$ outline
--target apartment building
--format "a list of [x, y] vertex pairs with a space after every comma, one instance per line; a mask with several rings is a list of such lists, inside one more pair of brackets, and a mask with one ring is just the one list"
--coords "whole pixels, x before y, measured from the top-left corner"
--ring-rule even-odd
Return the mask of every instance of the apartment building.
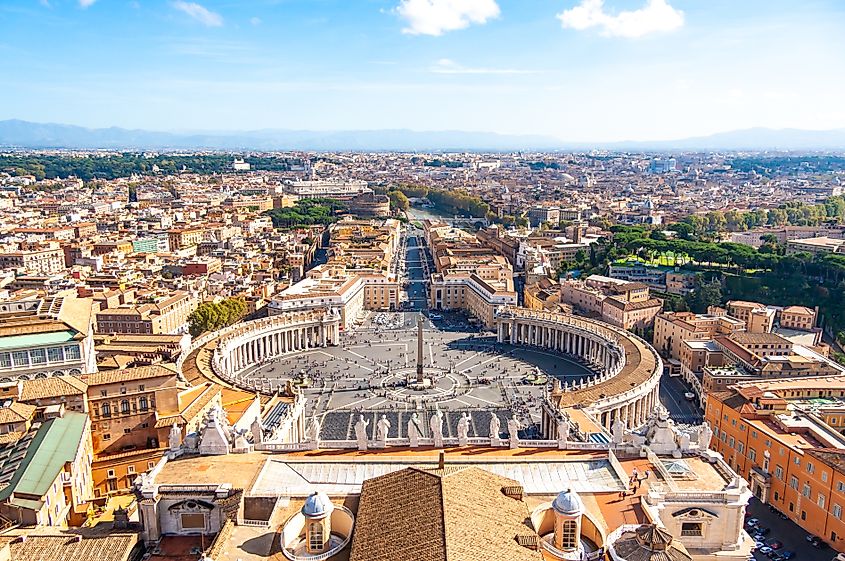
[[92, 422], [92, 441], [94, 454], [108, 453], [141, 448], [159, 448], [160, 438], [156, 423], [158, 416], [178, 412], [178, 393], [183, 387], [180, 383], [175, 369], [159, 365], [100, 372], [82, 378], [87, 384], [87, 396]]
[[[845, 502], [845, 438], [840, 431], [845, 424], [845, 377], [837, 376], [807, 379], [742, 382], [726, 390], [712, 393], [708, 398], [705, 416], [713, 428], [714, 436], [711, 446], [723, 455], [728, 464], [750, 481], [753, 493], [763, 502], [771, 504], [808, 532], [821, 537], [837, 551], [845, 551], [845, 523], [842, 512]], [[827, 417], [819, 410], [825, 407], [834, 409], [836, 413]]]
[[789, 329], [801, 331], [811, 331], [816, 327], [817, 315], [815, 310], [802, 306], [789, 306], [785, 307], [769, 306], [755, 302], [741, 301], [727, 301], [726, 308], [730, 315], [745, 322], [747, 331], [754, 333], [765, 333], [772, 332], [776, 326], [782, 329]]
[[512, 266], [505, 257], [489, 247], [472, 234], [441, 223], [425, 221], [424, 227], [436, 270], [431, 276], [429, 288], [429, 305], [435, 310], [463, 310], [486, 327], [492, 327], [498, 310], [517, 303], [517, 295], [514, 289]]
[[690, 312], [665, 312], [655, 316], [653, 346], [665, 357], [677, 362], [680, 356], [682, 342], [688, 340], [702, 340], [711, 339], [718, 335], [727, 334], [745, 330], [745, 323], [728, 315], [724, 309], [711, 307], [706, 314], [697, 314]]
[[786, 251], [787, 255], [798, 253], [809, 253], [814, 255], [818, 254], [833, 253], [841, 254], [845, 252], [845, 239], [833, 238], [825, 236], [802, 239], [791, 239], [787, 241]]
[[93, 327], [92, 300], [87, 298], [77, 298], [73, 292], [64, 292], [52, 297], [25, 296], [19, 299], [0, 300], [0, 382], [16, 379], [33, 379], [37, 377], [59, 376], [68, 374], [77, 375], [96, 371], [96, 364], [93, 337]]
[[356, 321], [360, 320], [365, 310], [398, 310], [400, 288], [394, 274], [378, 271], [362, 269], [348, 269], [344, 266], [333, 263], [329, 263], [312, 268], [302, 280], [287, 288], [274, 297], [268, 305], [268, 313], [272, 316], [294, 310], [336, 308], [341, 316], [341, 324], [343, 328], [350, 328]]
[[65, 260], [64, 251], [60, 248], [45, 248], [41, 249], [37, 249], [17, 251], [5, 253], [0, 253], [0, 269], [9, 269], [20, 270], [27, 274], [34, 275], [50, 275], [64, 271], [65, 267]]
[[199, 306], [199, 300], [191, 294], [185, 291], [174, 291], [168, 296], [162, 296], [152, 295], [141, 297], [133, 304], [121, 304], [116, 307], [109, 307], [96, 313], [96, 320], [97, 332], [103, 334], [173, 334], [187, 332], [188, 316]]
[[169, 247], [171, 251], [177, 251], [190, 248], [195, 247], [203, 240], [204, 234], [204, 230], [200, 228], [176, 228], [168, 231], [168, 237]]
[[84, 521], [88, 502], [93, 496], [91, 473], [92, 453], [90, 435], [90, 422], [87, 415], [66, 410], [57, 405], [43, 422], [33, 422], [28, 430], [18, 438], [0, 445], [0, 515], [6, 520], [25, 526], [65, 526], [70, 523], [80, 524]]
[[560, 303], [572, 305], [573, 309], [625, 329], [643, 329], [653, 324], [655, 316], [662, 311], [662, 300], [651, 297], [648, 286], [641, 283], [624, 281], [599, 275], [592, 275], [583, 280], [567, 279], [560, 282]]

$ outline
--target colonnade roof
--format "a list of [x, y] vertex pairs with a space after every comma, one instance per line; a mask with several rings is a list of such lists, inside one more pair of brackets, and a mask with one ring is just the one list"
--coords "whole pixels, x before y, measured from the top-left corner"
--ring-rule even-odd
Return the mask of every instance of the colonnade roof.
[[[600, 330], [606, 330], [616, 336], [616, 341], [624, 349], [626, 362], [623, 368], [616, 376], [583, 389], [571, 389], [550, 395], [550, 399], [560, 407], [573, 407], [590, 403], [594, 403], [603, 399], [626, 392], [646, 383], [653, 376], [658, 365], [656, 354], [650, 346], [641, 340], [613, 327], [598, 321], [587, 318], [577, 317], [578, 322], [589, 323]], [[554, 316], [564, 314], [544, 313], [533, 319], [530, 315], [517, 314], [513, 319], [527, 321], [554, 321]]]

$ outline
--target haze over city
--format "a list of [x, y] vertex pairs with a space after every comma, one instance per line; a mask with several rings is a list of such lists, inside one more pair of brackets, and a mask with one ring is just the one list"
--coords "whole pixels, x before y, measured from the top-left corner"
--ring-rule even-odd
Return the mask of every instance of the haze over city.
[[339, 0], [257, 0], [242, 2], [218, 0], [7, 0], [0, 5], [0, 68], [4, 86], [0, 92], [0, 118], [100, 127], [118, 127], [181, 132], [262, 129], [337, 130], [405, 129], [482, 131], [549, 136], [571, 142], [677, 139], [753, 127], [823, 130], [845, 127], [845, 110], [840, 102], [845, 91], [845, 6], [841, 1], [731, 0], [695, 1], [673, 0]]

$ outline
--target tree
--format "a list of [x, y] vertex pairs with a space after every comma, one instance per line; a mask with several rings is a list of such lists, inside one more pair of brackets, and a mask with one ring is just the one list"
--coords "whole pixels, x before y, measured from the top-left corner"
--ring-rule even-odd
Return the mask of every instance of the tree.
[[695, 287], [694, 291], [687, 299], [688, 306], [693, 312], [700, 313], [705, 313], [710, 306], [720, 306], [723, 298], [722, 293], [722, 288], [720, 280], [714, 279], [708, 282], [703, 281], [700, 276], [695, 279]]
[[214, 331], [233, 324], [240, 320], [245, 314], [247, 310], [246, 303], [243, 298], [231, 298], [218, 302], [206, 302], [201, 304], [188, 316], [189, 326], [189, 333], [195, 337], [203, 333], [210, 331]]
[[392, 190], [387, 193], [390, 203], [390, 208], [395, 211], [406, 211], [409, 209], [410, 205], [408, 197], [400, 190]]

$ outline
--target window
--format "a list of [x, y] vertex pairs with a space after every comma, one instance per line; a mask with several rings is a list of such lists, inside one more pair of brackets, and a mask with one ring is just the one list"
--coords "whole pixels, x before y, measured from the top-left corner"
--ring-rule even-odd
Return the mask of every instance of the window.
[[840, 481], [838, 482], [837, 483], [837, 491], [844, 492], [845, 492], [845, 482], [841, 481]]
[[139, 391], [145, 391], [145, 386], [146, 385], [143, 384], [139, 385]]
[[805, 483], [802, 488], [802, 495], [805, 497], [809, 498], [811, 495], [811, 489], [809, 485]]
[[824, 508], [825, 506], [825, 496], [821, 494], [819, 494], [817, 498], [817, 503], [820, 508]]
[[794, 461], [795, 465], [800, 466], [801, 460], [800, 462], [800, 458], [796, 456], [794, 459]]
[[117, 476], [116, 475], [114, 469], [109, 469], [107, 472], [107, 477], [113, 478]]
[[59, 362], [63, 361], [63, 357], [62, 348], [54, 348], [47, 349], [47, 354], [49, 362]]
[[827, 482], [828, 478], [828, 475], [826, 471], [822, 471], [824, 472], [821, 472], [821, 481], [823, 482]]
[[737, 450], [741, 455], [744, 451], [744, 444], [740, 442], [737, 446]]
[[122, 414], [128, 414], [130, 411], [130, 404], [128, 400], [122, 400], [120, 404], [120, 409]]
[[73, 346], [68, 346], [64, 347], [65, 357], [69, 360], [78, 360], [80, 357], [80, 350], [78, 344]]
[[104, 403], [101, 408], [101, 412], [103, 417], [109, 417], [111, 414], [110, 408], [110, 404], [106, 403]]
[[797, 477], [791, 475], [790, 480], [790, 487], [793, 489], [797, 490], [798, 488], [798, 481]]
[[31, 349], [30, 352], [30, 357], [32, 364], [44, 364], [46, 361], [46, 354], [44, 349]]
[[736, 447], [735, 446], [735, 439], [734, 437], [730, 437], [729, 440], [729, 446], [732, 448]]
[[107, 390], [101, 390], [100, 392], [100, 396], [102, 397], [106, 397], [107, 395]]
[[110, 435], [109, 433], [105, 433], [104, 435], [103, 433], [103, 440], [105, 441], [110, 440]]
[[753, 449], [749, 449], [749, 451], [748, 456], [751, 461], [754, 462], [756, 461], [756, 451]]
[[156, 462], [149, 461], [147, 465], [147, 469], [150, 470], [154, 469], [156, 464], [154, 463]]
[[806, 471], [811, 474], [814, 473], [814, 466], [811, 462], [807, 462], [806, 467]]
[[148, 401], [146, 397], [141, 397], [138, 402], [139, 409], [142, 411], [147, 411], [148, 409]]
[[125, 428], [124, 430], [124, 434], [131, 434], [132, 430], [131, 428]]
[[681, 536], [686, 536], [699, 537], [703, 535], [702, 530], [702, 523], [698, 522], [683, 522], [681, 529]]
[[127, 474], [134, 474], [135, 472], [135, 466], [129, 465], [131, 466], [127, 466]]
[[310, 549], [320, 551], [324, 548], [323, 527], [322, 522], [311, 522], [309, 526], [309, 545]]
[[777, 465], [775, 467], [775, 477], [781, 480], [783, 480], [783, 470], [781, 466]]
[[15, 366], [29, 366], [29, 356], [27, 351], [16, 351], [12, 353], [13, 362]]

